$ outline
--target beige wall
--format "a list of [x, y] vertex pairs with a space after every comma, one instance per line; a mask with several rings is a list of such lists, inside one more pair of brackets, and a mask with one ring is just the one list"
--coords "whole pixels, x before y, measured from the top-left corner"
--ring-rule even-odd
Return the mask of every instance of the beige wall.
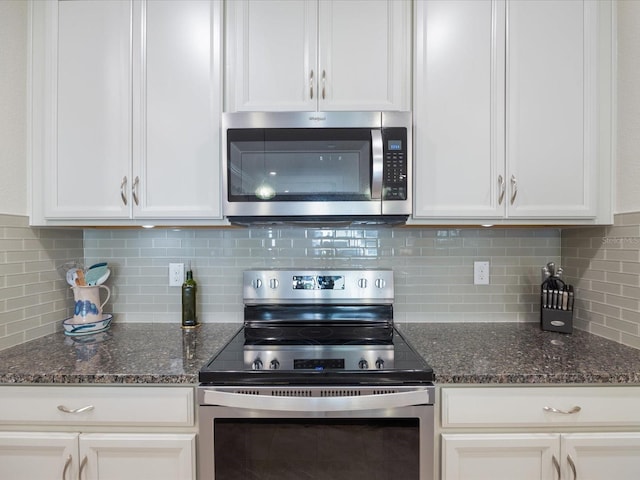
[[1, 0], [0, 5], [0, 167], [0, 213], [27, 215], [26, 123], [27, 45], [27, 2], [23, 0]]

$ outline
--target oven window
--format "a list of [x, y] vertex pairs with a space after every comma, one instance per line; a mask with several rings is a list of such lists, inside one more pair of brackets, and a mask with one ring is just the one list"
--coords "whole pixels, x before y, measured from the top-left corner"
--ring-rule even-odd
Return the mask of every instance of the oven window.
[[367, 129], [229, 129], [227, 133], [228, 177], [229, 201], [313, 201], [336, 200], [371, 200], [371, 130]]
[[381, 480], [419, 480], [419, 420], [413, 418], [324, 419], [214, 419], [214, 442], [215, 478], [230, 480], [285, 480], [289, 479], [330, 480], [376, 479]]

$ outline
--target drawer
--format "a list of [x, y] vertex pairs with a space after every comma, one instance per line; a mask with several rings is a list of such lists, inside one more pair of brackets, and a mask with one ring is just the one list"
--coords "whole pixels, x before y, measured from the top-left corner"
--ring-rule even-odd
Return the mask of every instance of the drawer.
[[0, 386], [0, 424], [77, 425], [162, 426], [194, 426], [194, 388], [190, 387], [122, 386]]
[[557, 426], [640, 426], [640, 387], [624, 386], [589, 387], [523, 387], [476, 387], [442, 388], [441, 402], [442, 428], [467, 427], [510, 427], [527, 426], [534, 427]]

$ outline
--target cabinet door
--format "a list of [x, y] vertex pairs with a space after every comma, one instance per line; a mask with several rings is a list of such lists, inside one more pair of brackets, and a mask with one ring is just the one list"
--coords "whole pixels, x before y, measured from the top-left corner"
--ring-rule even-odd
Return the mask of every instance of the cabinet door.
[[587, 480], [599, 480], [613, 477], [617, 480], [635, 480], [640, 478], [640, 433], [591, 433], [587, 434], [566, 434], [562, 436], [562, 459], [563, 471], [562, 478], [577, 478]]
[[435, 0], [416, 2], [416, 53], [414, 84], [414, 217], [470, 217], [499, 218], [504, 215], [504, 100], [504, 3], [487, 0], [472, 0], [456, 2]]
[[442, 480], [530, 480], [557, 479], [559, 470], [558, 457], [560, 438], [558, 434], [442, 434]]
[[125, 218], [129, 216], [129, 205], [124, 203], [121, 193], [121, 184], [124, 192], [128, 186], [122, 184], [130, 181], [131, 147], [131, 45], [132, 3], [127, 0], [88, 0], [79, 2], [44, 2], [52, 4], [41, 7], [53, 10], [49, 16], [51, 36], [47, 46], [50, 63], [46, 88], [49, 102], [46, 128], [49, 128], [44, 162], [44, 214], [46, 218]]
[[318, 110], [384, 110], [410, 110], [411, 35], [411, 2], [404, 0], [380, 0], [365, 2], [361, 0], [320, 0], [318, 9], [319, 65], [317, 74], [318, 86]]
[[235, 0], [226, 4], [226, 33], [227, 37], [226, 100], [225, 111], [314, 111], [317, 107], [317, 2], [313, 0]]
[[220, 2], [207, 0], [149, 0], [140, 6], [141, 29], [135, 45], [139, 60], [134, 69], [135, 100], [134, 105], [134, 153], [132, 195], [135, 218], [221, 218], [220, 185], [219, 119], [221, 110], [220, 47], [221, 34], [220, 15]]
[[543, 2], [535, 0], [516, 0], [507, 3], [507, 52], [506, 69], [507, 135], [506, 159], [510, 186], [508, 197], [508, 216], [529, 218], [542, 217], [590, 217], [595, 216], [597, 143], [597, 69], [597, 2], [566, 0]]
[[78, 435], [74, 433], [4, 432], [0, 432], [0, 478], [15, 480], [53, 480], [78, 478], [78, 464], [77, 460], [78, 442]]
[[82, 478], [88, 480], [137, 480], [145, 478], [157, 480], [195, 479], [195, 434], [81, 434], [80, 439], [80, 456], [83, 460]]

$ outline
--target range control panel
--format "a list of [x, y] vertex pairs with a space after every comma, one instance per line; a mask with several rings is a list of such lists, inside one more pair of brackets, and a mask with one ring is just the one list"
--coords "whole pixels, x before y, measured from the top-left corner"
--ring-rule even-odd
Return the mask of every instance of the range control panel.
[[372, 304], [393, 304], [394, 292], [393, 271], [389, 269], [361, 270], [343, 270], [339, 269], [321, 270], [278, 270], [250, 270], [243, 272], [243, 300], [246, 305], [251, 305], [285, 303], [304, 303], [327, 304], [335, 303]]

